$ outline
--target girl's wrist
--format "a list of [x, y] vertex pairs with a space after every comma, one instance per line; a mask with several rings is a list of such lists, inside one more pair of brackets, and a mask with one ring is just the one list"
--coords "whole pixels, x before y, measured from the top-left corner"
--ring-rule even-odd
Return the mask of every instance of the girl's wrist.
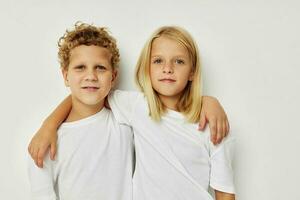
[[42, 127], [44, 129], [56, 131], [58, 127], [57, 126], [56, 124], [47, 119], [43, 122]]

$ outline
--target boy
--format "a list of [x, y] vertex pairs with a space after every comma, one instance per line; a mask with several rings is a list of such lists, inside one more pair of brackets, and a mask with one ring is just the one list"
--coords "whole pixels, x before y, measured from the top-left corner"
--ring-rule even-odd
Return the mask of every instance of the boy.
[[130, 127], [118, 124], [111, 111], [104, 106], [106, 97], [114, 84], [117, 74], [115, 69], [119, 60], [119, 54], [115, 39], [107, 33], [106, 29], [85, 24], [80, 23], [75, 25], [75, 29], [71, 31], [67, 31], [64, 36], [60, 38], [59, 43], [59, 53], [58, 53], [65, 85], [71, 89], [72, 108], [65, 122], [60, 126], [57, 143], [58, 149], [55, 162], [45, 159], [44, 168], [38, 168], [30, 158], [29, 162], [29, 173], [33, 196], [34, 199], [38, 199], [89, 200], [102, 199], [109, 200], [132, 199], [133, 147], [133, 136]]

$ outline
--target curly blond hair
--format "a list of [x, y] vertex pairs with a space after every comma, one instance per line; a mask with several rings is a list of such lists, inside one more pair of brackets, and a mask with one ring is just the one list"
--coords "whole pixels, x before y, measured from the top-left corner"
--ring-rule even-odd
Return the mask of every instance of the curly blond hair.
[[70, 61], [70, 54], [71, 50], [80, 45], [93, 45], [106, 48], [112, 53], [111, 63], [114, 70], [117, 67], [120, 59], [119, 50], [116, 45], [116, 41], [109, 33], [107, 28], [101, 27], [96, 27], [96, 26], [80, 22], [76, 22], [74, 30], [66, 30], [65, 34], [59, 39], [58, 44], [59, 49], [58, 56], [60, 64], [62, 69], [67, 69]]

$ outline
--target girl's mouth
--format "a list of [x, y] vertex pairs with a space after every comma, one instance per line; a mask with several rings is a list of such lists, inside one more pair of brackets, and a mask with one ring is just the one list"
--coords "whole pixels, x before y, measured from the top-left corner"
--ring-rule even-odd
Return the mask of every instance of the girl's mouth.
[[166, 78], [162, 79], [159, 79], [159, 81], [167, 83], [172, 83], [176, 81], [177, 80]]

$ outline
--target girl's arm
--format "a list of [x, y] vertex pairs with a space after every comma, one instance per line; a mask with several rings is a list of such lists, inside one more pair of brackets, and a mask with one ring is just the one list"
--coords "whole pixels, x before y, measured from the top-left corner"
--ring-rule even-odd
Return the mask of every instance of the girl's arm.
[[208, 96], [203, 96], [202, 99], [202, 107], [199, 125], [199, 130], [204, 130], [207, 120], [209, 124], [211, 135], [211, 140], [213, 144], [217, 144], [221, 142], [223, 138], [227, 136], [229, 131], [229, 124], [228, 119], [224, 110], [221, 105], [216, 98]]
[[50, 157], [53, 161], [56, 153], [57, 131], [58, 128], [61, 124], [67, 117], [70, 112], [72, 105], [72, 103], [71, 96], [68, 96], [50, 115], [44, 122], [41, 127], [32, 139], [28, 147], [28, 151], [38, 167], [43, 167], [43, 159], [49, 147], [50, 149]]
[[216, 200], [235, 200], [235, 195], [233, 194], [226, 193], [216, 190], [215, 191], [215, 196]]

